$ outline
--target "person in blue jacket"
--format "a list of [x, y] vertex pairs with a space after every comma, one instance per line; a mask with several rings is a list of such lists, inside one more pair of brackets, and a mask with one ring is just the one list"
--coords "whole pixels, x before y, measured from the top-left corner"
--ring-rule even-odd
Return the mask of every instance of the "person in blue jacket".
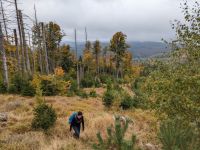
[[70, 131], [73, 129], [75, 133], [74, 132], [74, 137], [77, 138], [81, 137], [80, 136], [81, 125], [82, 123], [82, 129], [84, 132], [84, 120], [83, 113], [79, 111], [79, 112], [72, 114], [72, 117], [69, 119], [71, 119], [69, 123], [70, 123]]

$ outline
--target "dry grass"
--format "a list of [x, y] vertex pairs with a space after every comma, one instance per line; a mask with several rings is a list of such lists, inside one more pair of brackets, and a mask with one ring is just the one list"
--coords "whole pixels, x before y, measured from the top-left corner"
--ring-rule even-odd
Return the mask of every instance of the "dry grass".
[[[129, 111], [120, 111], [114, 110], [110, 111], [106, 111], [103, 106], [100, 98], [91, 98], [82, 100], [81, 98], [77, 97], [63, 97], [59, 96], [53, 97], [46, 97], [45, 99], [48, 104], [52, 104], [55, 109], [57, 113], [58, 117], [55, 127], [50, 131], [50, 135], [46, 136], [40, 131], [33, 131], [30, 126], [33, 115], [32, 112], [33, 108], [35, 105], [35, 98], [28, 98], [12, 95], [0, 95], [0, 112], [8, 112], [9, 118], [8, 122], [5, 124], [0, 123], [0, 149], [7, 150], [25, 150], [29, 149], [36, 150], [90, 150], [92, 143], [97, 141], [96, 134], [99, 130], [105, 138], [106, 134], [106, 128], [114, 123], [113, 116], [114, 114], [118, 114], [126, 116], [133, 119], [134, 123], [130, 127], [127, 136], [129, 136], [133, 133], [136, 133], [138, 140], [138, 145], [142, 146], [146, 143], [151, 143], [157, 145], [156, 135], [157, 121], [153, 114], [153, 112], [149, 112], [141, 110]], [[82, 132], [80, 140], [73, 139], [69, 131], [68, 118], [71, 113], [78, 110], [83, 111], [85, 118], [85, 132]], [[103, 90], [103, 89], [97, 94], [101, 95]]]

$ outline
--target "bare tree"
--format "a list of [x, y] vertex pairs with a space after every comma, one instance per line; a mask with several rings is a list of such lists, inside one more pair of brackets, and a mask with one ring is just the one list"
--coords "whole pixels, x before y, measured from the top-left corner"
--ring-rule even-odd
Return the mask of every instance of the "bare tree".
[[14, 37], [16, 50], [16, 54], [18, 65], [18, 71], [21, 71], [21, 67], [20, 60], [21, 62], [20, 58], [20, 55], [18, 47], [18, 40], [17, 33], [16, 29], [13, 30], [14, 34]]
[[22, 65], [21, 64], [22, 67], [22, 71], [25, 72], [26, 72], [26, 69], [24, 55], [23, 48], [22, 35], [20, 23], [19, 13], [18, 8], [17, 0], [14, 0], [16, 14], [17, 20], [18, 29], [19, 35], [20, 46], [20, 50], [22, 54], [21, 59], [20, 58]]
[[2, 55], [3, 69], [4, 80], [4, 84], [8, 87], [9, 87], [8, 72], [7, 61], [6, 54], [3, 44], [4, 39], [2, 31], [1, 21], [0, 23], [0, 51]]
[[77, 43], [77, 33], [75, 28], [75, 46], [76, 54], [77, 68], [77, 81], [78, 89], [80, 89], [80, 81], [79, 68], [78, 54]]
[[49, 68], [48, 55], [47, 50], [46, 39], [46, 35], [45, 30], [44, 23], [41, 23], [42, 29], [43, 43], [43, 44], [45, 55], [46, 69], [46, 73], [49, 74]]
[[26, 63], [24, 66], [25, 67], [27, 67], [28, 73], [31, 74], [30, 62], [28, 49], [26, 41], [25, 32], [23, 18], [21, 10], [17, 11], [19, 12], [19, 16], [20, 22], [21, 30], [23, 45], [22, 54], [25, 59]]

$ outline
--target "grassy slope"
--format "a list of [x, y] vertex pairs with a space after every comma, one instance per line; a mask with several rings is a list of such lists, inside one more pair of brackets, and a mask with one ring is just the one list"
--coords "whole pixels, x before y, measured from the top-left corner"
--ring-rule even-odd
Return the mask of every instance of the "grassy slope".
[[[58, 119], [56, 125], [53, 130], [52, 128], [49, 136], [44, 135], [41, 131], [33, 131], [30, 127], [31, 121], [33, 116], [32, 111], [35, 104], [35, 98], [26, 98], [18, 96], [10, 95], [0, 95], [0, 112], [8, 112], [9, 118], [8, 122], [5, 124], [0, 123], [0, 149], [21, 150], [32, 149], [42, 149], [55, 150], [60, 149], [73, 150], [84, 150], [91, 149], [91, 143], [96, 142], [96, 133], [100, 130], [105, 138], [106, 128], [113, 123], [113, 115], [118, 114], [130, 117], [134, 122], [130, 127], [128, 132], [127, 137], [131, 135], [133, 132], [136, 133], [138, 139], [137, 143], [141, 146], [147, 143], [158, 144], [156, 138], [156, 133], [157, 121], [152, 112], [140, 110], [124, 111], [118, 110], [106, 111], [102, 104], [100, 97], [96, 98], [82, 99], [78, 97], [62, 97], [58, 96], [54, 97], [45, 97], [47, 103], [52, 104], [56, 111], [58, 115]], [[85, 132], [81, 133], [81, 139], [77, 141], [71, 137], [71, 133], [69, 131], [69, 126], [67, 122], [69, 116], [72, 112], [79, 110], [84, 112], [86, 128]], [[103, 92], [99, 92], [100, 96]]]

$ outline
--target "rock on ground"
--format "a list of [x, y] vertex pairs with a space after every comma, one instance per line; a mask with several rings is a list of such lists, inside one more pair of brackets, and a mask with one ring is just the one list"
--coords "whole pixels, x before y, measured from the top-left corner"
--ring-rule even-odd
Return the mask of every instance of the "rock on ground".
[[0, 122], [7, 122], [8, 120], [8, 114], [6, 113], [0, 113]]
[[145, 144], [145, 146], [146, 150], [156, 150], [156, 147], [150, 143], [149, 143]]

